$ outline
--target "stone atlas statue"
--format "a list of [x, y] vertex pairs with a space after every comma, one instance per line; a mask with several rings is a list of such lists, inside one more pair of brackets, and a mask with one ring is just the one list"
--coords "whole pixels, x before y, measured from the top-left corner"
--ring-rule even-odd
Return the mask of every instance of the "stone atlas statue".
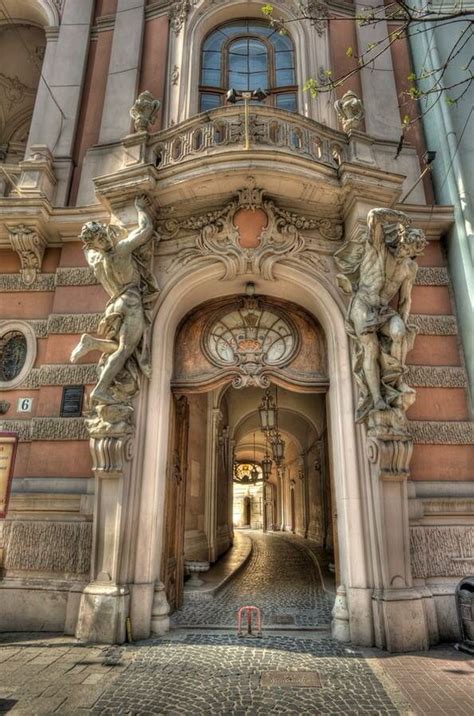
[[367, 218], [367, 232], [362, 241], [347, 241], [334, 255], [337, 266], [342, 273], [337, 276], [340, 288], [351, 297], [346, 319], [346, 330], [353, 340], [353, 368], [359, 389], [359, 398], [355, 416], [357, 422], [363, 421], [372, 410], [380, 411], [395, 408], [404, 412], [414, 401], [415, 393], [404, 381], [406, 353], [412, 348], [417, 329], [409, 323], [412, 287], [415, 281], [417, 266], [414, 258], [422, 253], [427, 243], [423, 231], [411, 227], [411, 219], [402, 212], [390, 209], [378, 208], [370, 211]]
[[91, 435], [119, 435], [131, 431], [130, 417], [133, 411], [130, 401], [137, 392], [140, 371], [149, 378], [151, 368], [150, 361], [149, 330], [153, 305], [158, 295], [157, 283], [151, 271], [152, 245], [154, 227], [150, 215], [146, 195], [139, 195], [135, 201], [138, 218], [138, 228], [127, 234], [126, 230], [116, 225], [106, 225], [92, 221], [83, 226], [80, 236], [83, 242], [86, 258], [96, 277], [110, 297], [103, 317], [99, 324], [97, 337], [87, 334], [82, 335], [79, 343], [71, 354], [71, 361], [75, 362], [91, 351], [99, 350], [102, 354], [98, 364], [99, 379], [90, 396], [91, 416], [87, 422]]

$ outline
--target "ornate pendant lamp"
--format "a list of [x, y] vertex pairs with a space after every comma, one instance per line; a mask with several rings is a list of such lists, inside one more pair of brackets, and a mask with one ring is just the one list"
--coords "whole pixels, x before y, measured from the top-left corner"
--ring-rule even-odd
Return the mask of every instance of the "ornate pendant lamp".
[[262, 431], [267, 433], [275, 429], [276, 421], [276, 409], [274, 401], [269, 389], [267, 389], [262, 399], [259, 409], [260, 423]]
[[268, 481], [270, 477], [273, 463], [268, 453], [268, 433], [266, 433], [265, 440], [265, 455], [261, 463], [263, 476], [264, 481]]
[[256, 465], [256, 450], [255, 437], [255, 433], [254, 431], [253, 438], [253, 465], [250, 472], [250, 476], [252, 481], [255, 482], [257, 481], [259, 476], [259, 472]]

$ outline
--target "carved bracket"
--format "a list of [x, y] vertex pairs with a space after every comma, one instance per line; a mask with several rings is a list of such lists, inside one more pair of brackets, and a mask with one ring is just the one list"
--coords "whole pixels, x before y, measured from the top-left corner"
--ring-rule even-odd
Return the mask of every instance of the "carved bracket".
[[125, 463], [130, 461], [133, 456], [133, 439], [129, 436], [123, 437], [113, 437], [91, 438], [90, 443], [90, 448], [94, 472], [103, 477], [115, 477], [122, 474], [124, 470]]
[[36, 230], [23, 224], [8, 228], [11, 248], [18, 253], [21, 263], [21, 273], [24, 283], [28, 286], [32, 285], [36, 279], [37, 273], [41, 271], [42, 262], [47, 242], [43, 235]]

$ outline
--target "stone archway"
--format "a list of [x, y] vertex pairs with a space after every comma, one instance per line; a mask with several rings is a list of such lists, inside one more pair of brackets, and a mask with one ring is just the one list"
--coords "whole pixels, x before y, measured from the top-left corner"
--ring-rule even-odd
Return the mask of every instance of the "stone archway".
[[[153, 328], [154, 359], [150, 382], [143, 386], [136, 405], [137, 426], [133, 457], [128, 450], [131, 441], [122, 447], [126, 464], [115, 467], [116, 455], [104, 453], [104, 457], [112, 464], [97, 482], [98, 516], [96, 520], [93, 556], [93, 580], [83, 593], [77, 633], [84, 638], [111, 641], [123, 640], [124, 616], [131, 614], [135, 638], [146, 638], [152, 630], [160, 634], [168, 628], [168, 607], [160, 575], [165, 516], [164, 503], [170, 429], [171, 384], [175, 335], [180, 321], [194, 308], [207, 300], [241, 294], [247, 281], [253, 279], [257, 294], [278, 298], [282, 296], [304, 309], [318, 320], [325, 332], [330, 370], [330, 383], [327, 395], [329, 440], [329, 459], [334, 482], [340, 581], [333, 617], [333, 632], [337, 639], [363, 645], [377, 645], [395, 651], [426, 648], [428, 641], [429, 596], [412, 588], [408, 543], [407, 473], [392, 467], [394, 457], [390, 451], [398, 449], [398, 443], [384, 443], [366, 435], [363, 427], [354, 425], [352, 376], [348, 339], [345, 332], [343, 308], [330, 281], [311, 267], [291, 267], [282, 263], [274, 266], [271, 278], [240, 273], [222, 281], [222, 264], [208, 259], [202, 268], [181, 270], [167, 285], [160, 298]], [[100, 465], [94, 469], [100, 477]], [[112, 503], [115, 510], [106, 511]]]
[[[338, 536], [341, 576], [348, 598], [350, 637], [354, 643], [370, 644], [374, 643], [374, 634], [371, 602], [373, 585], [372, 555], [368, 529], [369, 521], [367, 499], [367, 471], [363, 463], [362, 436], [353, 421], [352, 382], [348, 341], [344, 329], [343, 311], [334, 288], [329, 287], [324, 277], [316, 288], [313, 277], [311, 284], [303, 271], [280, 265], [275, 268], [276, 281], [256, 280], [256, 292], [277, 298], [284, 296], [313, 314], [325, 329], [331, 370], [331, 383], [328, 393], [329, 422], [332, 438], [330, 447], [339, 524]], [[135, 506], [138, 528], [134, 574], [135, 585], [132, 589], [132, 617], [135, 627], [142, 625], [144, 635], [148, 634], [153, 589], [159, 573], [163, 519], [163, 501], [169, 426], [170, 384], [173, 361], [172, 356], [175, 332], [180, 321], [192, 308], [209, 299], [242, 293], [246, 277], [239, 277], [231, 281], [218, 281], [223, 269], [217, 263], [180, 277], [162, 296], [154, 326], [154, 339], [160, 348], [155, 351], [152, 377], [147, 390], [141, 394], [137, 432], [137, 458], [132, 472], [143, 477], [139, 504]]]

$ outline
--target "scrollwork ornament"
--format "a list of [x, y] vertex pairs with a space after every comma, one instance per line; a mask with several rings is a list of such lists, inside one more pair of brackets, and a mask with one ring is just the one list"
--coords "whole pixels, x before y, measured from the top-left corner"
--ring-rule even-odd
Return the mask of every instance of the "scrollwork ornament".
[[[167, 269], [169, 273], [196, 260], [210, 258], [220, 261], [224, 267], [224, 274], [221, 280], [233, 280], [237, 275], [249, 273], [260, 275], [267, 280], [275, 280], [273, 268], [280, 261], [295, 263], [306, 269], [309, 267], [318, 272], [328, 273], [331, 269], [330, 258], [310, 246], [301, 231], [314, 231], [321, 241], [338, 241], [342, 234], [341, 227], [327, 218], [317, 219], [307, 218], [280, 208], [272, 200], [264, 199], [264, 191], [250, 182], [250, 186], [246, 186], [238, 192], [238, 198], [230, 202], [227, 206], [207, 214], [179, 221], [171, 219], [159, 227], [159, 232], [169, 232], [168, 237], [175, 237], [179, 231], [200, 231], [194, 246], [181, 251]], [[251, 248], [242, 246], [239, 230], [234, 222], [234, 218], [239, 210], [254, 211], [258, 209], [266, 215], [266, 224], [257, 239], [257, 245]]]
[[46, 239], [35, 229], [22, 224], [9, 228], [9, 236], [12, 249], [18, 253], [21, 264], [21, 273], [24, 283], [28, 286], [32, 286], [36, 279], [37, 275], [41, 270], [42, 261], [47, 243]]

